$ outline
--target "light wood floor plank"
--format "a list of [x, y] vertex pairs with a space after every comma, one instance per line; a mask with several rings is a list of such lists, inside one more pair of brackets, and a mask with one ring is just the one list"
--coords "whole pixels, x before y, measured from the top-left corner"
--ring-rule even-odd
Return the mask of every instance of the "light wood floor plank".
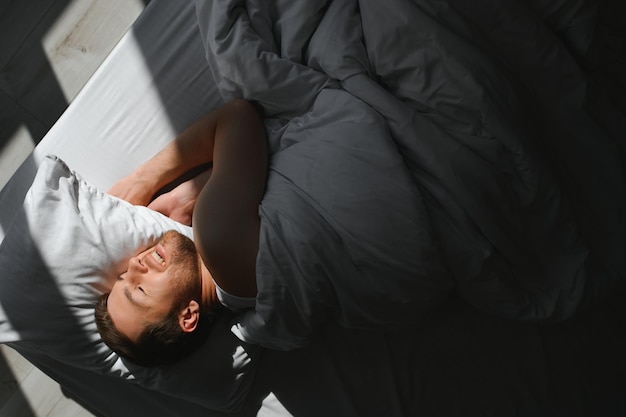
[[[0, 348], [5, 348], [0, 353], [0, 409], [5, 403], [19, 388], [19, 384], [25, 377], [28, 371], [32, 370], [32, 366], [27, 362], [23, 364], [16, 360], [18, 358], [12, 358], [4, 354], [4, 351], [9, 349], [0, 345]], [[16, 373], [13, 371], [16, 367], [20, 372]]]
[[93, 415], [87, 411], [81, 406], [75, 402], [69, 399], [65, 398], [61, 398], [55, 405], [53, 408], [45, 417], [93, 417]]
[[15, 379], [17, 383], [21, 383], [28, 375], [34, 367], [33, 365], [17, 352], [11, 348], [4, 345], [0, 345], [0, 352], [6, 361], [13, 378]]
[[20, 385], [20, 389], [15, 391], [13, 394], [0, 409], [0, 417], [43, 417], [48, 414], [63, 395], [60, 388], [57, 384], [36, 368], [33, 368]]
[[102, 62], [143, 9], [143, 3], [138, 0], [109, 0], [105, 1], [95, 0], [73, 0], [65, 9], [42, 39], [42, 45], [45, 53], [51, 65], [66, 99], [70, 101], [74, 98], [89, 78]]
[[19, 387], [5, 403], [0, 409], [0, 417], [93, 417], [90, 413], [86, 412], [81, 406], [64, 396], [58, 384], [34, 366]]

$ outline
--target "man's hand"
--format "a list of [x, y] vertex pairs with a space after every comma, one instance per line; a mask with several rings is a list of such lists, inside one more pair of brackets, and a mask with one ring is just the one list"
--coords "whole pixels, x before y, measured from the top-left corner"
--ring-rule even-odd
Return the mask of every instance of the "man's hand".
[[225, 105], [205, 115], [199, 119], [181, 133], [153, 157], [138, 167], [132, 174], [118, 182], [109, 190], [109, 194], [125, 200], [135, 205], [147, 206], [158, 191], [191, 170], [213, 162], [214, 143], [218, 121], [223, 119], [222, 124], [227, 124], [226, 120], [230, 120], [238, 107], [244, 106], [240, 100]]
[[149, 208], [159, 212], [180, 223], [190, 226], [192, 225], [192, 217], [198, 195], [209, 179], [211, 174], [211, 168], [203, 172], [191, 179], [182, 183], [172, 190], [159, 196], [147, 206]]
[[134, 205], [138, 205], [147, 206], [150, 202], [154, 194], [154, 192], [148, 181], [143, 180], [132, 175], [122, 179], [110, 188], [108, 192], [109, 194], [127, 201]]

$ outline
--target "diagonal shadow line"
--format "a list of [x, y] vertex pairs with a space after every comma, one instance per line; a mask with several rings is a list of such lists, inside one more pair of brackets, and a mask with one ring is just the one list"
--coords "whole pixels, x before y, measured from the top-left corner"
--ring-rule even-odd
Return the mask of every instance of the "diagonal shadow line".
[[[4, 149], [22, 126], [26, 127], [35, 147], [69, 105], [65, 97], [59, 82], [42, 46], [43, 39], [65, 10], [72, 0], [56, 0], [52, 2], [45, 0], [34, 0], [25, 6], [14, 6], [23, 3], [16, 0], [7, 0], [0, 7], [0, 154]], [[10, 174], [21, 177], [23, 183], [34, 177], [36, 165], [30, 156], [26, 161], [16, 161], [22, 164], [18, 172]], [[4, 207], [0, 212], [0, 231], [7, 231], [19, 208], [11, 207]], [[19, 201], [14, 202], [9, 200], [22, 200], [26, 191], [14, 193], [7, 189], [13, 185], [9, 182], [5, 188], [0, 191], [0, 200], [3, 194], [10, 195], [11, 199], [4, 199], [5, 204], [19, 206]], [[2, 37], [10, 38], [6, 28], [13, 28], [22, 33], [15, 36], [15, 41], [19, 46], [12, 45]], [[28, 33], [21, 27], [34, 27]], [[141, 0], [146, 7], [152, 0]], [[31, 86], [29, 80], [35, 80], [36, 87]], [[24, 13], [25, 7], [29, 15]], [[11, 24], [5, 24], [9, 19]], [[15, 13], [15, 19], [11, 13]]]
[[7, 360], [2, 352], [0, 352], [0, 411], [9, 401], [13, 403], [16, 402], [20, 404], [21, 414], [22, 417], [36, 417], [36, 416], [28, 401], [19, 387], [19, 382], [17, 380], [8, 364]]
[[[0, 294], [0, 303], [5, 311], [6, 317], [21, 338], [20, 342], [10, 343], [15, 349], [28, 359], [30, 353], [39, 351], [28, 340], [30, 335], [28, 331], [33, 318], [39, 316], [42, 324], [46, 322], [45, 315], [55, 310], [55, 317], [62, 317], [68, 327], [79, 329], [81, 328], [69, 307], [65, 305], [64, 295], [53, 278], [43, 270], [29, 278], [36, 279], [36, 286], [31, 285], [23, 280], [14, 279], [16, 274], [10, 271], [20, 270], [19, 263], [11, 253], [19, 252], [25, 254], [24, 258], [39, 265], [41, 256], [36, 247], [22, 248], [11, 250], [10, 246], [15, 243], [15, 239], [4, 239], [0, 248], [0, 264], [9, 269], [0, 278], [2, 282]], [[0, 225], [9, 237], [24, 221], [24, 212], [20, 206], [8, 217], [3, 217], [5, 210], [0, 211]], [[55, 374], [56, 365], [53, 369], [48, 369], [52, 377], [64, 386], [66, 394], [79, 400], [85, 393], [80, 391], [77, 396], [74, 390], [78, 388], [67, 385], [75, 381], [71, 377], [67, 380], [63, 380], [63, 375]], [[31, 293], [43, 293], [47, 294], [45, 303], [38, 303], [25, 315], [22, 307], [24, 300], [29, 298]], [[52, 362], [60, 358], [42, 358], [39, 353], [34, 353], [29, 360], [42, 370]], [[33, 176], [37, 169], [33, 159], [29, 158], [24, 164], [18, 175]], [[179, 111], [178, 115], [183, 115], [182, 120], [174, 117], [172, 124], [178, 128], [186, 127], [189, 123], [189, 118], [195, 118], [195, 115], [184, 114]], [[150, 392], [149, 394], [157, 404], [160, 400], [163, 406], [169, 405], [171, 409], [175, 409], [177, 400], [165, 396], [154, 399], [156, 394]], [[71, 345], [79, 345], [90, 344], [86, 334], [75, 334]], [[149, 22], [145, 21], [142, 33], [149, 32]], [[152, 57], [158, 64], [158, 51], [152, 50]], [[125, 391], [140, 390], [131, 386], [121, 386]], [[41, 331], [48, 332], [53, 329], [46, 330], [43, 324], [39, 331], [38, 341], [41, 337]], [[170, 88], [177, 88], [168, 84], [169, 90], [161, 93], [166, 94], [170, 93], [177, 94]], [[108, 378], [92, 375], [91, 380], [98, 379], [104, 381]], [[46, 333], [46, 337], [52, 342], [54, 335]], [[152, 34], [148, 33], [144, 41], [148, 42]], [[77, 369], [73, 369], [74, 375], [83, 371]], [[203, 76], [208, 74], [208, 68], [202, 71]], [[102, 405], [100, 395], [96, 404]], [[172, 103], [171, 98], [165, 102]], [[205, 112], [201, 108], [198, 112]], [[144, 0], [146, 4], [151, 2]], [[38, 359], [44, 362], [38, 363]], [[116, 384], [112, 389], [120, 385]], [[78, 387], [81, 390], [85, 387]]]
[[[28, 3], [28, 16], [42, 16], [38, 21], [34, 23], [35, 29], [23, 37], [18, 43], [23, 46], [13, 51], [0, 49], [0, 55], [10, 56], [0, 69], [0, 153], [6, 147], [9, 141], [21, 126], [26, 126], [35, 146], [41, 141], [47, 132], [69, 105], [44, 50], [41, 46], [43, 38], [71, 2], [70, 0], [56, 0], [52, 6], [49, 1], [34, 1]], [[42, 83], [39, 89], [46, 92], [45, 97], [33, 97], [30, 101], [37, 101], [38, 110], [43, 116], [37, 117], [21, 101], [19, 97], [23, 94], [28, 85], [17, 85], [14, 80], [16, 74], [21, 75], [32, 73], [32, 63], [35, 63], [36, 73], [31, 77]], [[13, 27], [22, 27], [29, 24], [18, 17], [17, 21], [12, 22]], [[29, 43], [38, 45], [32, 49], [25, 48]], [[152, 0], [142, 0], [145, 7]], [[14, 0], [8, 0], [17, 3], [21, 3]], [[9, 7], [8, 3], [2, 7]], [[5, 223], [2, 227], [9, 227]], [[9, 34], [3, 33], [8, 38]]]
[[[23, 355], [22, 350], [43, 343], [53, 345], [58, 343], [58, 335], [56, 329], [47, 325], [58, 320], [64, 320], [70, 328], [81, 329], [80, 324], [67, 303], [59, 285], [45, 268], [45, 264], [35, 243], [31, 239], [13, 238], [4, 240], [0, 246], [0, 264], [3, 268], [1, 279], [0, 303], [5, 317], [0, 316], [0, 320], [6, 320], [18, 335], [17, 342], [12, 342], [8, 345]], [[18, 215], [8, 234], [13, 233], [20, 236], [28, 235], [28, 223], [23, 210]], [[73, 343], [84, 346], [89, 345], [89, 338], [83, 334], [76, 334]], [[18, 386], [16, 390], [17, 400], [24, 396]], [[35, 333], [32, 328], [34, 322], [41, 324]], [[45, 297], [33, 296], [36, 294], [45, 294]], [[30, 265], [40, 265], [33, 270]], [[55, 320], [50, 320], [50, 313], [54, 316]]]
[[[58, 80], [42, 46], [44, 37], [59, 18], [70, 3], [70, 0], [57, 0], [51, 5], [49, 1], [36, 0], [28, 4], [14, 0], [10, 0], [1, 6], [8, 14], [1, 17], [3, 36], [12, 39], [19, 47], [3, 41], [0, 53], [3, 57], [0, 72], [0, 152], [2, 152], [21, 126], [25, 126], [34, 142], [33, 146], [40, 142], [49, 129], [68, 106], [68, 104]], [[10, 227], [15, 211], [3, 208], [0, 212], [0, 228], [5, 231]], [[14, 35], [5, 33], [9, 27], [21, 32]], [[32, 115], [35, 109], [38, 116]], [[21, 29], [26, 26], [31, 29]], [[26, 160], [25, 165], [31, 165]]]
[[[28, 6], [30, 13], [16, 16], [18, 20], [11, 22], [11, 27], [34, 25], [31, 31], [23, 35], [21, 40], [15, 39], [21, 45], [14, 51], [0, 51], [10, 56], [0, 69], [0, 87], [3, 93], [13, 100], [4, 99], [1, 104], [3, 111], [0, 117], [0, 150], [5, 146], [21, 125], [25, 125], [36, 145], [43, 137], [47, 131], [67, 107], [68, 103], [52, 67], [42, 46], [43, 38], [48, 32], [69, 4], [71, 0], [56, 0], [52, 6], [47, 2], [38, 1]], [[29, 16], [42, 16], [36, 21], [30, 21]], [[2, 19], [8, 20], [6, 16]]]
[[10, 141], [21, 126], [25, 126], [29, 133], [30, 137], [33, 141], [33, 146], [37, 144], [43, 137], [48, 129], [33, 115], [16, 100], [5, 92], [0, 90], [0, 153], [4, 152]]
[[[16, 47], [13, 52], [5, 50], [0, 51], [5, 57], [10, 56], [0, 70], [0, 152], [2, 152], [21, 126], [25, 126], [34, 142], [33, 146], [39, 143], [49, 129], [68, 106], [68, 104], [58, 80], [42, 46], [43, 38], [60, 16], [69, 4], [71, 0], [57, 0], [51, 6], [49, 1], [33, 1], [28, 4], [26, 15], [22, 11], [21, 18], [12, 22], [11, 27], [21, 28], [30, 23], [33, 29], [19, 39], [20, 47]], [[35, 417], [35, 413], [21, 389], [4, 356], [0, 352], [0, 372], [3, 391], [8, 393], [8, 398], [3, 398], [0, 391], [0, 409], [5, 406], [19, 405], [20, 416]], [[12, 223], [13, 217], [7, 218], [0, 214], [0, 227], [6, 231]], [[33, 81], [37, 82], [35, 92], [45, 92], [45, 97], [37, 97], [29, 94]], [[59, 301], [63, 300], [62, 295], [51, 288], [51, 296]], [[4, 3], [3, 10], [14, 10], [13, 5], [22, 2], [15, 1], [14, 4]], [[35, 108], [42, 116], [38, 119], [27, 107]], [[33, 22], [32, 16], [42, 16]], [[3, 282], [3, 294], [8, 294], [5, 287]], [[8, 19], [5, 14], [2, 20]]]
[[[28, 338], [29, 323], [33, 316], [41, 315], [43, 324], [46, 311], [55, 311], [55, 317], [62, 316], [68, 327], [80, 329], [81, 327], [67, 306], [63, 308], [64, 298], [62, 293], [50, 275], [42, 271], [38, 278], [37, 286], [29, 289], [25, 281], [17, 282], [12, 278], [9, 270], [6, 279], [2, 279], [2, 291], [0, 291], [0, 304], [3, 308], [9, 321], [22, 338]], [[186, 100], [177, 89], [186, 90], [170, 80], [162, 80], [166, 83], [158, 86], [161, 94], [170, 97], [163, 101], [173, 106], [167, 109], [173, 126], [177, 129], [181, 129], [187, 126], [192, 120], [209, 109], [196, 108], [197, 114], [190, 114], [176, 108]], [[155, 37], [163, 40], [168, 34], [155, 33], [147, 18], [138, 24], [139, 30], [135, 32], [142, 47], [153, 48], [145, 54], [151, 58], [148, 63], [151, 70], [155, 71], [155, 79], [163, 79], [158, 76], [160, 70], [167, 70], [159, 65], [168, 65], [159, 59], [159, 51], [153, 46]], [[25, 322], [20, 305], [31, 291], [47, 294], [46, 306], [39, 304], [33, 306], [36, 311], [29, 311], [28, 318]], [[9, 236], [17, 226], [23, 223], [24, 213], [19, 206], [9, 218], [0, 218], [0, 224]], [[51, 376], [68, 389], [67, 393], [79, 399], [84, 396], [89, 399], [89, 395], [82, 391], [84, 387], [69, 388], [66, 384], [71, 384], [73, 379], [63, 380], [63, 375], [51, 371]], [[15, 239], [5, 239], [0, 247], [0, 264], [5, 265], [12, 263], [9, 269], [19, 269], [12, 257], [8, 256], [3, 262], [3, 256], [16, 251], [8, 249]], [[149, 393], [153, 404], [162, 401], [162, 407], [171, 403], [170, 408], [175, 409], [178, 400], [164, 396], [155, 398], [155, 393]], [[31, 157], [23, 166], [18, 175], [23, 176], [33, 176], [36, 171], [34, 162]], [[195, 73], [195, 82], [201, 84], [206, 81], [213, 82], [206, 77], [211, 77], [208, 67]], [[27, 358], [31, 347], [27, 341], [11, 344], [16, 348]], [[28, 253], [27, 259], [35, 260], [41, 256], [35, 248], [31, 247], [26, 250], [20, 249], [20, 253]], [[189, 25], [189, 18], [195, 16], [195, 8], [191, 2], [190, 14], [178, 21], [179, 27]], [[76, 334], [72, 341], [72, 345], [88, 343], [86, 334]], [[110, 390], [121, 389], [125, 392], [119, 398], [126, 397], [131, 387], [115, 384]], [[193, 53], [203, 53], [203, 48], [197, 36], [193, 36], [197, 46]], [[102, 399], [100, 395], [92, 401], [106, 409], [106, 404], [102, 404]], [[37, 365], [40, 369], [50, 363], [49, 359]], [[36, 364], [38, 359], [42, 359], [38, 353], [30, 361]], [[92, 375], [91, 380], [99, 379], [103, 381], [107, 378]], [[160, 5], [167, 4], [171, 0], [162, 0]], [[183, 56], [188, 52], [188, 48], [184, 48]], [[184, 59], [184, 57], [178, 56], [175, 58]], [[157, 32], [163, 28], [156, 28]], [[180, 80], [183, 84], [187, 80]], [[74, 389], [80, 390], [77, 394]], [[4, 214], [2, 209], [0, 216]], [[81, 371], [76, 369], [75, 373]], [[179, 9], [179, 5], [174, 8]]]

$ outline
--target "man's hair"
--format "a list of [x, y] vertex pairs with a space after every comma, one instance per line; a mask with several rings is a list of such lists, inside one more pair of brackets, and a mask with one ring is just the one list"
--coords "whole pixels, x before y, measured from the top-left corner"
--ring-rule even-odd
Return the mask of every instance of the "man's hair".
[[[176, 280], [188, 281], [186, 286], [184, 282], [176, 288], [175, 300], [165, 318], [159, 322], [148, 324], [141, 333], [136, 342], [132, 341], [118, 330], [108, 312], [107, 304], [109, 293], [102, 295], [95, 307], [95, 318], [98, 330], [103, 341], [117, 354], [139, 365], [148, 366], [156, 366], [170, 364], [186, 356], [202, 344], [207, 335], [220, 307], [213, 308], [209, 310], [203, 307], [201, 298], [202, 290], [199, 265], [199, 258], [190, 239], [185, 237], [179, 241], [181, 246], [177, 252], [181, 258], [176, 263]], [[179, 314], [190, 301], [196, 299], [201, 306], [200, 317], [196, 329], [191, 332], [184, 332], [179, 325]]]
[[157, 366], [171, 364], [190, 354], [202, 344], [209, 332], [211, 326], [217, 316], [217, 309], [202, 313], [197, 328], [192, 332], [183, 332], [179, 324], [177, 312], [171, 312], [162, 321], [148, 325], [141, 333], [135, 344], [127, 337], [117, 330], [107, 310], [107, 304], [109, 293], [105, 293], [99, 300], [95, 308], [95, 314], [97, 327], [102, 339], [109, 348], [119, 355], [139, 365], [148, 366]]

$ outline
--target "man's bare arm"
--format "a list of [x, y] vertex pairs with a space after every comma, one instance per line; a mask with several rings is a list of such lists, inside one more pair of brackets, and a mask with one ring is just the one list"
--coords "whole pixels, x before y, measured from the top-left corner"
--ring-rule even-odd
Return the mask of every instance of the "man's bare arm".
[[243, 100], [230, 102], [203, 116], [181, 133], [155, 156], [143, 164], [129, 176], [116, 183], [109, 191], [109, 193], [138, 205], [147, 205], [158, 190], [192, 169], [213, 161], [213, 151], [216, 131], [219, 124], [224, 124], [237, 118], [237, 109]]
[[196, 246], [204, 264], [220, 287], [234, 295], [252, 297], [256, 295], [256, 261], [260, 223], [258, 207], [264, 192], [267, 173], [267, 140], [262, 119], [252, 103], [243, 100], [235, 100], [204, 116], [183, 132], [154, 157], [139, 167], [135, 172], [112, 187], [109, 192], [134, 204], [147, 205], [157, 191], [193, 168], [209, 163], [213, 164], [211, 175], [197, 199], [193, 217], [193, 223]]
[[199, 253], [214, 279], [222, 289], [234, 295], [245, 297], [254, 297], [257, 291], [256, 284], [256, 259], [258, 248], [260, 222], [258, 207], [264, 193], [267, 174], [267, 140], [264, 126], [261, 117], [251, 104], [244, 102], [238, 102], [236, 112], [231, 113], [237, 117], [220, 125], [216, 129], [212, 175], [198, 198], [193, 216], [195, 241]]

